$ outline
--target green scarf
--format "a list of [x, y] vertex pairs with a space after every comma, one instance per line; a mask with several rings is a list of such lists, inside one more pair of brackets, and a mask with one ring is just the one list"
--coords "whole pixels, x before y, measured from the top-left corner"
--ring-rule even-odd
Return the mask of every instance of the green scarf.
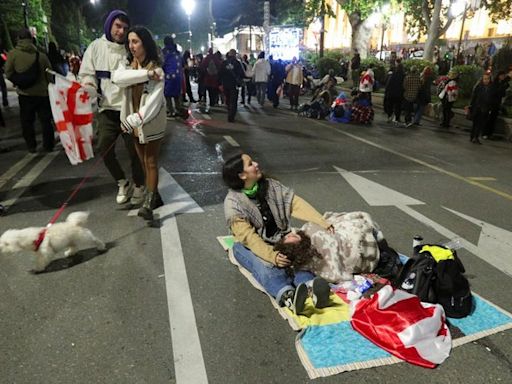
[[253, 186], [252, 188], [248, 189], [243, 188], [242, 191], [247, 197], [252, 198], [257, 194], [259, 187], [259, 183], [256, 182]]

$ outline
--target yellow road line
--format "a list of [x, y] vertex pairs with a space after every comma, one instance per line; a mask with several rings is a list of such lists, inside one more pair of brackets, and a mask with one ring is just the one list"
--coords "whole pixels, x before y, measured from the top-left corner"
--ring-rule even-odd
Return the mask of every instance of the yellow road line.
[[507, 193], [488, 186], [470, 178], [462, 176], [458, 174], [444, 169], [421, 160], [386, 147], [369, 140], [359, 137], [358, 136], [344, 131], [331, 125], [312, 119], [312, 122], [322, 126], [331, 128], [342, 134], [382, 150], [396, 155], [444, 174], [469, 184], [480, 188], [498, 195], [512, 201], [512, 194]]

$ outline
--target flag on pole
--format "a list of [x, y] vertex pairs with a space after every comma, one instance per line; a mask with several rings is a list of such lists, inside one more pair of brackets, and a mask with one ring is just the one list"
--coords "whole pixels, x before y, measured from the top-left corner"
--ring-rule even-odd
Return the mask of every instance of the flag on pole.
[[78, 83], [70, 80], [55, 73], [55, 83], [50, 83], [48, 87], [52, 112], [56, 127], [60, 137], [60, 140], [71, 163], [75, 165], [89, 159], [94, 157], [92, 142], [93, 135], [92, 120], [93, 122], [92, 101], [88, 91]]

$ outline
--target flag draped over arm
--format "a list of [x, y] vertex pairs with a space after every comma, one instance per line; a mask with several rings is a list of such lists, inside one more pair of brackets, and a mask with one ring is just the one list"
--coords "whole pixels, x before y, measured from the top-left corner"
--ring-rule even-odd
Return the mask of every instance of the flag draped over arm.
[[75, 165], [89, 159], [94, 157], [92, 144], [93, 132], [92, 124], [93, 118], [92, 105], [92, 101], [90, 96], [86, 89], [77, 82], [71, 81], [62, 76], [55, 75], [55, 83], [50, 83], [48, 87], [52, 112], [56, 127], [60, 137], [60, 140], [71, 163]]

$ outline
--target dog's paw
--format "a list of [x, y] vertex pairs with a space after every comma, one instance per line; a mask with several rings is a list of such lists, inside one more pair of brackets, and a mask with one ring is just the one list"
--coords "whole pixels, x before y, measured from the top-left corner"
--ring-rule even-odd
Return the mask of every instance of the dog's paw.
[[66, 256], [67, 257], [72, 256], [76, 254], [76, 249], [70, 248], [68, 249], [64, 252], [65, 257]]
[[97, 246], [98, 251], [103, 252], [107, 250], [107, 247], [105, 243], [102, 243]]

